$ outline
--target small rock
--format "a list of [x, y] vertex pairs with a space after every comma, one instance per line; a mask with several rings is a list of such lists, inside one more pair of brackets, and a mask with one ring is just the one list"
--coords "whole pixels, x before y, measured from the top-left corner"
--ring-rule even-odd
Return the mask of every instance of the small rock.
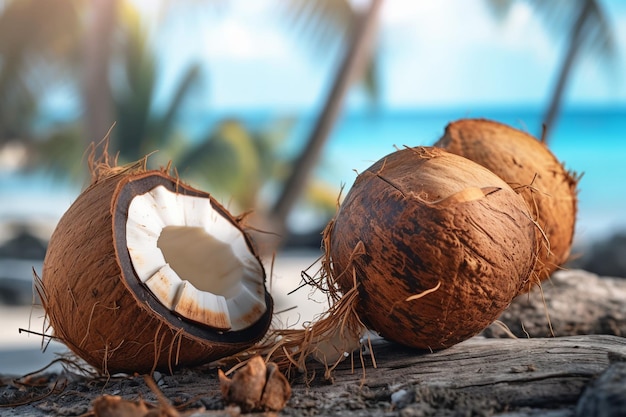
[[[541, 288], [536, 287], [529, 293], [517, 297], [499, 318], [499, 323], [494, 323], [482, 333], [485, 337], [508, 338], [512, 334], [519, 338], [580, 335], [603, 334], [626, 336], [626, 311], [623, 300], [626, 299], [626, 279], [602, 277], [582, 270], [557, 271], [548, 281], [543, 282]], [[511, 331], [503, 330], [502, 323]]]
[[626, 415], [626, 362], [617, 361], [612, 363], [599, 377], [586, 388], [577, 405], [576, 412], [576, 417], [592, 417], [596, 416], [609, 417], [617, 417]]
[[409, 404], [413, 402], [414, 398], [414, 392], [410, 392], [404, 389], [401, 389], [391, 394], [391, 402], [392, 406], [396, 409], [400, 409], [405, 408]]

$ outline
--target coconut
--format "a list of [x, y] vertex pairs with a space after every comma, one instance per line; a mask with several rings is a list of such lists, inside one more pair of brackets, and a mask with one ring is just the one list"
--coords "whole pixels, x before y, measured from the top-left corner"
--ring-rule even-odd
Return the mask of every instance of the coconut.
[[574, 236], [577, 207], [577, 176], [567, 171], [562, 164], [547, 147], [545, 143], [524, 132], [494, 121], [479, 119], [465, 119], [451, 123], [446, 127], [444, 135], [435, 145], [448, 151], [465, 157], [484, 166], [499, 176], [523, 197], [542, 233], [536, 234], [541, 248], [531, 284], [547, 279], [557, 268], [568, 260]]
[[528, 282], [536, 257], [535, 225], [523, 200], [506, 182], [485, 168], [467, 159], [436, 148], [418, 147], [399, 150], [381, 159], [357, 177], [333, 221], [327, 228], [325, 241], [331, 277], [344, 294], [357, 289], [358, 295], [354, 308], [365, 325], [386, 338], [411, 347], [426, 349], [446, 348], [477, 334], [496, 319]]
[[240, 218], [236, 218], [208, 194], [183, 183], [163, 170], [146, 170], [145, 161], [126, 167], [109, 167], [106, 161], [95, 167], [92, 182], [77, 198], [60, 220], [50, 240], [44, 263], [40, 289], [46, 314], [55, 337], [64, 343], [78, 356], [102, 373], [168, 371], [178, 367], [205, 363], [245, 350], [265, 335], [271, 320], [273, 302], [265, 287], [265, 271]]

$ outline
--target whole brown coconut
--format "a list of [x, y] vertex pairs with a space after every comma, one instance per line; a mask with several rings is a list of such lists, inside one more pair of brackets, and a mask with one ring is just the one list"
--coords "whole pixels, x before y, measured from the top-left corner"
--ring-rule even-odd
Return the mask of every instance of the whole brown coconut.
[[366, 325], [386, 338], [408, 346], [426, 349], [446, 348], [475, 335], [493, 322], [527, 283], [536, 258], [535, 226], [523, 201], [504, 181], [483, 167], [469, 160], [436, 148], [417, 147], [400, 150], [384, 157], [358, 176], [329, 229], [327, 242], [332, 277], [344, 293], [356, 287], [358, 291], [357, 312]]
[[91, 185], [80, 195], [60, 220], [50, 240], [39, 289], [54, 337], [63, 342], [77, 355], [102, 373], [169, 371], [176, 367], [206, 363], [243, 350], [259, 340], [267, 331], [272, 315], [272, 299], [265, 289], [265, 272], [239, 219], [234, 218], [208, 194], [184, 184], [164, 171], [146, 171], [144, 162], [123, 168], [100, 164], [95, 170]]
[[577, 177], [566, 170], [544, 143], [524, 132], [494, 121], [479, 119], [464, 119], [449, 124], [446, 128], [444, 136], [434, 145], [472, 160], [492, 171], [506, 182], [523, 197], [539, 227], [542, 232], [536, 234], [540, 247], [539, 256], [531, 282], [526, 291], [534, 284], [546, 279], [561, 265], [568, 260], [574, 235], [577, 207]]

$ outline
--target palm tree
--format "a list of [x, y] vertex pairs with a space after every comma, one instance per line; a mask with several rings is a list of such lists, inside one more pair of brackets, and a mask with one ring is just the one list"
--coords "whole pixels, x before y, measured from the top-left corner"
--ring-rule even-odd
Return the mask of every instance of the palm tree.
[[[52, 0], [41, 2], [37, 0], [6, 1], [0, 13], [0, 147], [9, 141], [18, 139], [31, 145], [36, 135], [33, 129], [34, 121], [38, 114], [41, 95], [50, 88], [72, 79], [76, 74], [74, 69], [79, 56], [79, 51], [74, 41], [80, 32], [80, 0]], [[57, 83], [49, 83], [52, 78]]]
[[594, 0], [578, 0], [578, 6], [577, 17], [572, 22], [567, 41], [567, 49], [562, 61], [550, 101], [544, 116], [542, 140], [547, 141], [552, 130], [561, 107], [563, 96], [573, 68], [577, 60], [584, 48], [595, 48], [597, 52], [605, 54], [612, 54], [614, 47], [614, 43], [611, 29], [598, 1]]
[[84, 40], [82, 44], [83, 59], [82, 84], [81, 89], [85, 112], [84, 117], [84, 123], [85, 137], [88, 143], [93, 141], [98, 142], [104, 133], [108, 131], [114, 121], [112, 101], [113, 95], [109, 81], [110, 69], [110, 63], [112, 56], [114, 31], [117, 26], [117, 20], [119, 4], [119, 0], [91, 0], [87, 5], [88, 22], [86, 26]]
[[[543, 127], [540, 137], [547, 142], [552, 131], [560, 110], [569, 79], [578, 59], [583, 53], [592, 54], [598, 54], [604, 59], [613, 56], [615, 47], [612, 32], [607, 18], [598, 0], [525, 0], [543, 17], [548, 27], [558, 34], [567, 33], [566, 49], [558, 71], [550, 99], [543, 117]], [[494, 12], [501, 16], [506, 14], [517, 0], [487, 0]]]
[[[154, 90], [158, 78], [155, 55], [136, 16], [131, 13], [120, 19], [118, 0], [95, 0], [89, 4], [90, 24], [83, 28], [85, 36], [74, 35], [74, 39], [86, 39], [80, 44], [84, 54], [84, 67], [88, 72], [83, 80], [82, 91], [89, 141], [97, 140], [109, 129], [113, 119], [117, 120], [115, 131], [117, 145], [109, 149], [119, 149], [122, 159], [134, 159], [156, 148], [168, 147], [180, 162], [181, 167], [191, 172], [209, 161], [219, 151], [235, 162], [236, 174], [221, 176], [224, 182], [245, 208], [258, 203], [256, 196], [260, 186], [257, 181], [287, 170], [275, 151], [268, 150], [260, 132], [247, 132], [242, 125], [234, 121], [227, 121], [219, 125], [215, 131], [206, 133], [204, 142], [197, 146], [186, 145], [186, 150], [178, 149], [185, 140], [172, 141], [174, 123], [180, 106], [201, 77], [200, 67], [192, 64], [182, 75], [176, 92], [172, 95], [170, 105], [160, 114], [153, 110]], [[372, 81], [372, 65], [367, 65], [367, 56], [372, 44], [382, 0], [372, 0], [364, 12], [356, 12], [347, 0], [289, 0], [291, 19], [304, 29], [304, 36], [323, 46], [347, 31], [348, 45], [340, 66], [333, 78], [327, 98], [300, 156], [296, 158], [273, 206], [266, 213], [273, 230], [287, 233], [286, 220], [303, 191], [331, 130], [340, 114], [345, 93], [355, 80], [361, 78]], [[547, 127], [551, 127], [561, 99], [567, 79], [578, 52], [585, 46], [610, 44], [607, 40], [606, 21], [596, 0], [571, 0], [567, 5], [576, 4], [578, 8], [570, 15], [578, 17], [562, 19], [572, 26], [569, 52], [564, 62], [546, 121]], [[551, 20], [556, 10], [560, 13], [575, 9], [560, 3], [529, 0]], [[126, 80], [126, 89], [113, 90], [108, 78], [113, 60], [119, 63]], [[3, 67], [0, 73], [0, 94], [9, 83], [3, 82], [3, 76], [19, 74], [24, 65], [13, 68]], [[72, 5], [74, 14], [80, 16], [82, 2], [74, 0], [49, 0], [66, 8]], [[8, 5], [27, 4], [36, 9], [41, 3], [36, 0], [9, 1]], [[234, 191], [234, 180], [252, 187], [257, 191]], [[207, 173], [206, 177], [218, 188], [218, 175]], [[112, 40], [115, 33], [120, 33], [122, 41], [115, 49]], [[508, 8], [513, 0], [489, 0]], [[67, 27], [81, 28], [78, 17], [72, 25], [65, 23]], [[0, 33], [10, 33], [5, 25], [0, 20]], [[278, 168], [269, 170], [267, 161], [274, 161]], [[59, 142], [69, 143], [67, 137], [60, 136]], [[23, 108], [35, 100], [24, 99]], [[6, 7], [2, 18], [11, 10]], [[54, 39], [53, 35], [47, 35], [45, 40]], [[24, 60], [10, 61], [25, 64]], [[1, 40], [12, 36], [0, 36]]]
[[334, 77], [330, 91], [302, 152], [295, 162], [293, 171], [281, 192], [272, 210], [273, 219], [279, 230], [286, 230], [285, 222], [318, 159], [322, 149], [330, 133], [340, 114], [344, 99], [349, 88], [354, 81], [363, 78], [367, 69], [371, 67], [369, 59], [371, 55], [376, 30], [378, 17], [383, 0], [372, 0], [368, 9], [362, 13], [357, 13], [351, 28], [349, 43], [342, 61]]
[[[303, 20], [305, 28], [318, 28], [311, 31], [305, 31], [305, 35], [323, 45], [328, 44], [327, 36], [336, 37], [348, 28], [348, 44], [345, 55], [332, 82], [332, 87], [304, 149], [294, 162], [289, 164], [279, 155], [273, 139], [261, 132], [249, 132], [237, 121], [227, 120], [206, 135], [199, 145], [188, 147], [174, 159], [181, 172], [186, 172], [197, 178], [199, 173], [203, 173], [203, 177], [215, 189], [227, 190], [237, 205], [245, 210], [258, 207], [258, 193], [263, 183], [278, 178], [291, 166], [290, 173], [273, 208], [261, 215], [270, 223], [271, 230], [284, 237], [288, 234], [286, 220], [296, 201], [304, 192], [307, 182], [330, 132], [340, 113], [342, 104], [349, 87], [354, 81], [363, 78], [369, 81], [370, 91], [375, 90], [374, 77], [367, 59], [372, 45], [376, 23], [382, 0], [374, 0], [365, 13], [356, 13], [347, 0], [321, 0], [314, 2], [292, 0], [289, 4], [295, 20]], [[155, 139], [155, 135], [168, 129], [150, 129], [148, 111], [154, 87], [154, 63], [141, 30], [131, 30], [126, 51], [126, 77], [129, 81], [124, 90], [124, 101], [116, 100], [117, 116], [118, 144], [121, 155], [139, 155], [166, 143]], [[190, 71], [182, 82], [180, 92], [167, 113], [172, 116], [193, 82], [195, 72]], [[315, 201], [329, 200], [319, 196]], [[330, 23], [324, 26], [325, 19], [329, 17]], [[137, 23], [130, 28], [139, 28]], [[319, 195], [319, 184], [315, 189]], [[207, 171], [206, 167], [211, 167], [212, 171]]]
[[[41, 168], [46, 168], [57, 174], [64, 173], [76, 178], [84, 178], [84, 151], [90, 142], [102, 147], [101, 139], [116, 121], [117, 123], [109, 148], [119, 153], [120, 162], [136, 160], [155, 149], [163, 149], [172, 135], [179, 111], [186, 98], [200, 82], [201, 74], [199, 63], [190, 65], [183, 74], [164, 110], [160, 111], [154, 110], [154, 94], [158, 81], [156, 58], [136, 10], [126, 4], [118, 4], [117, 0], [98, 0], [87, 4], [88, 8], [76, 9], [77, 18], [87, 15], [87, 25], [78, 25], [73, 37], [68, 40], [80, 58], [73, 60], [68, 68], [76, 79], [80, 80], [76, 88], [80, 90], [85, 123], [81, 130], [80, 124], [75, 123], [36, 141], [32, 140], [34, 148], [31, 153], [31, 165]], [[112, 89], [111, 70], [115, 63], [124, 80], [123, 88]], [[15, 72], [19, 73], [28, 63], [15, 66]], [[71, 0], [54, 0], [66, 5], [71, 4]], [[32, 42], [40, 49], [42, 41], [38, 39]], [[26, 13], [21, 19], [28, 19], [30, 14]], [[29, 51], [29, 47], [23, 47], [22, 51]], [[9, 14], [2, 18], [16, 17]], [[18, 1], [9, 4], [23, 4]], [[35, 1], [31, 6], [36, 9]], [[11, 73], [6, 76], [11, 80]]]

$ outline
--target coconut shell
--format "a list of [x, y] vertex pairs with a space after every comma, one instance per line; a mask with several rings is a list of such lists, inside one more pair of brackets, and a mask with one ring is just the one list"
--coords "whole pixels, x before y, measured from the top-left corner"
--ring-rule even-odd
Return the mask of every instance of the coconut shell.
[[225, 403], [239, 407], [243, 413], [270, 411], [279, 411], [284, 408], [291, 395], [291, 388], [287, 379], [278, 369], [277, 365], [273, 362], [265, 363], [261, 356], [256, 355], [249, 359], [244, 367], [237, 371], [232, 379], [228, 378], [221, 369], [217, 370], [220, 383], [220, 389]]
[[[208, 194], [184, 184], [162, 171], [121, 171], [97, 179], [80, 195], [60, 220], [50, 240], [43, 267], [41, 291], [47, 316], [55, 337], [64, 343], [78, 356], [102, 373], [165, 371], [178, 367], [206, 363], [241, 351], [258, 341], [267, 331], [272, 315], [272, 298], [265, 292], [266, 311], [259, 320], [245, 330], [224, 332], [181, 318], [163, 306], [149, 290], [140, 282], [133, 269], [125, 239], [128, 208], [132, 198], [160, 185], [177, 193], [210, 199], [214, 209], [241, 230], [243, 225]], [[255, 253], [252, 243], [244, 232], [249, 250]]]
[[356, 285], [359, 294], [355, 308], [366, 325], [386, 338], [408, 346], [426, 349], [446, 348], [477, 334], [495, 320], [526, 284], [534, 267], [536, 246], [534, 225], [522, 198], [497, 176], [478, 164], [440, 149], [419, 147], [403, 149], [384, 157], [358, 176], [347, 195], [330, 227], [328, 243], [332, 277], [342, 291], [347, 292]]
[[537, 235], [540, 249], [538, 259], [531, 284], [547, 279], [557, 268], [568, 260], [574, 236], [577, 207], [577, 177], [566, 170], [545, 144], [527, 133], [497, 122], [481, 119], [464, 119], [449, 124], [445, 130], [445, 134], [435, 145], [448, 151], [465, 157], [479, 163], [499, 176], [523, 197], [539, 227]]

